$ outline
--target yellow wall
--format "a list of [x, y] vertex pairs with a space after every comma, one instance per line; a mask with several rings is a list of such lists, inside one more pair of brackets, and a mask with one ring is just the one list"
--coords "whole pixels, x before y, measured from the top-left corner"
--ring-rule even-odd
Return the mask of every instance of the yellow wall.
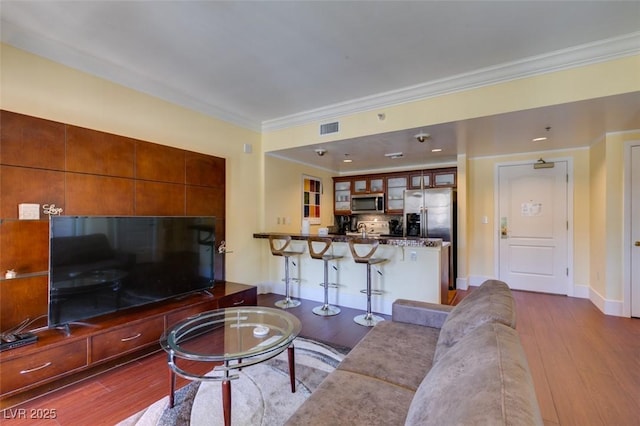
[[[310, 167], [271, 156], [265, 156], [265, 193], [269, 195], [266, 200], [264, 213], [265, 221], [265, 229], [274, 232], [300, 232], [302, 220], [302, 176], [307, 175], [321, 179], [323, 186], [323, 192], [321, 196], [321, 225], [311, 225], [311, 233], [316, 234], [319, 227], [325, 227], [333, 224], [333, 187], [332, 174], [326, 171]], [[283, 224], [282, 218], [286, 218]]]
[[[260, 134], [224, 122], [81, 72], [3, 44], [1, 44], [0, 108], [16, 112], [190, 150], [226, 158], [226, 218], [227, 247], [235, 252], [227, 256], [227, 280], [251, 284], [260, 281], [260, 248], [251, 235], [262, 226], [261, 207], [263, 203], [262, 173], [263, 167]], [[243, 154], [243, 143], [253, 144], [253, 154]], [[246, 264], [256, 264], [256, 268], [247, 268]]]
[[605, 153], [606, 141], [604, 136], [592, 146], [590, 152], [590, 200], [589, 209], [591, 218], [590, 225], [590, 255], [591, 261], [589, 264], [590, 268], [591, 286], [592, 290], [603, 296], [606, 294], [606, 258], [603, 254], [603, 249], [606, 245], [606, 213], [605, 209], [606, 205], [606, 167], [605, 163], [606, 157]]
[[[468, 230], [469, 252], [469, 275], [479, 277], [494, 277], [495, 264], [496, 220], [496, 201], [494, 196], [496, 189], [496, 168], [498, 164], [503, 163], [526, 161], [534, 162], [541, 157], [549, 161], [556, 159], [569, 159], [573, 162], [574, 210], [572, 223], [574, 227], [573, 256], [573, 278], [575, 285], [588, 286], [590, 281], [589, 268], [584, 267], [590, 263], [589, 242], [590, 229], [589, 210], [582, 207], [590, 204], [589, 149], [572, 150], [528, 153], [518, 155], [480, 158], [470, 160], [468, 170]], [[488, 216], [489, 224], [481, 224], [481, 216]]]
[[624, 180], [624, 151], [625, 141], [640, 140], [640, 131], [615, 133], [606, 135], [605, 162], [606, 166], [606, 181], [605, 185], [606, 195], [605, 205], [606, 209], [605, 245], [594, 247], [598, 255], [606, 259], [606, 275], [605, 298], [611, 300], [621, 300], [623, 296], [623, 242], [622, 238], [624, 215], [623, 193], [625, 185]]

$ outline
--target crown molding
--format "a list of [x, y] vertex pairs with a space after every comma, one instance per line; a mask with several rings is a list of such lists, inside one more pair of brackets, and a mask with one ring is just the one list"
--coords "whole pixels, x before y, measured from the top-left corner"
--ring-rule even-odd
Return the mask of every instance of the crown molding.
[[277, 130], [331, 119], [335, 120], [339, 117], [444, 95], [509, 81], [587, 65], [640, 54], [640, 31], [617, 37], [577, 46], [477, 70], [395, 90], [381, 93], [286, 116], [262, 122], [262, 132]]

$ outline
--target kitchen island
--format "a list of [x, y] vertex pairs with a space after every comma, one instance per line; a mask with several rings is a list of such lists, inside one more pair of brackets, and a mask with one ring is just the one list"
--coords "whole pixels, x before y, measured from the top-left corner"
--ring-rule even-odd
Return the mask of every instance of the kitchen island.
[[[380, 241], [374, 257], [389, 259], [385, 262], [372, 267], [372, 288], [383, 292], [372, 297], [372, 311], [390, 315], [392, 303], [397, 299], [411, 299], [434, 303], [448, 304], [451, 243], [436, 239], [409, 237], [367, 235]], [[291, 297], [323, 302], [323, 289], [320, 284], [323, 279], [323, 261], [310, 259], [307, 242], [308, 238], [315, 235], [288, 233], [255, 233], [253, 238], [265, 240], [263, 254], [267, 257], [268, 271], [265, 271], [265, 280], [258, 285], [259, 293], [268, 293], [285, 294], [283, 257], [272, 256], [268, 241], [269, 236], [290, 236], [292, 241], [289, 249], [303, 253], [291, 258], [290, 273], [293, 279], [290, 285]], [[351, 254], [348, 242], [353, 236], [333, 234], [325, 236], [333, 241], [329, 254], [344, 256], [339, 260], [331, 263], [328, 281], [339, 284], [337, 288], [329, 288], [329, 302], [336, 305], [366, 310], [366, 295], [360, 292], [366, 287], [366, 269], [365, 265], [355, 263]]]

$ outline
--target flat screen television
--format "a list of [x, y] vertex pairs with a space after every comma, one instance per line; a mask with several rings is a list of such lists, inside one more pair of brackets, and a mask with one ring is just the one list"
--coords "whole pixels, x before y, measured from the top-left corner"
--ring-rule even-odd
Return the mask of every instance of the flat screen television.
[[76, 216], [52, 216], [50, 223], [49, 292], [48, 323], [50, 328], [63, 327], [109, 313], [209, 289], [214, 285], [215, 227], [215, 217]]

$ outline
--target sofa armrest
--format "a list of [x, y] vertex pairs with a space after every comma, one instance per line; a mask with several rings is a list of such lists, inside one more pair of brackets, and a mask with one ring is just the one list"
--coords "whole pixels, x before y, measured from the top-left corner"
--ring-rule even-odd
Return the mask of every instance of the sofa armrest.
[[397, 299], [392, 306], [392, 321], [419, 325], [436, 328], [441, 328], [453, 306], [437, 304], [405, 299]]

